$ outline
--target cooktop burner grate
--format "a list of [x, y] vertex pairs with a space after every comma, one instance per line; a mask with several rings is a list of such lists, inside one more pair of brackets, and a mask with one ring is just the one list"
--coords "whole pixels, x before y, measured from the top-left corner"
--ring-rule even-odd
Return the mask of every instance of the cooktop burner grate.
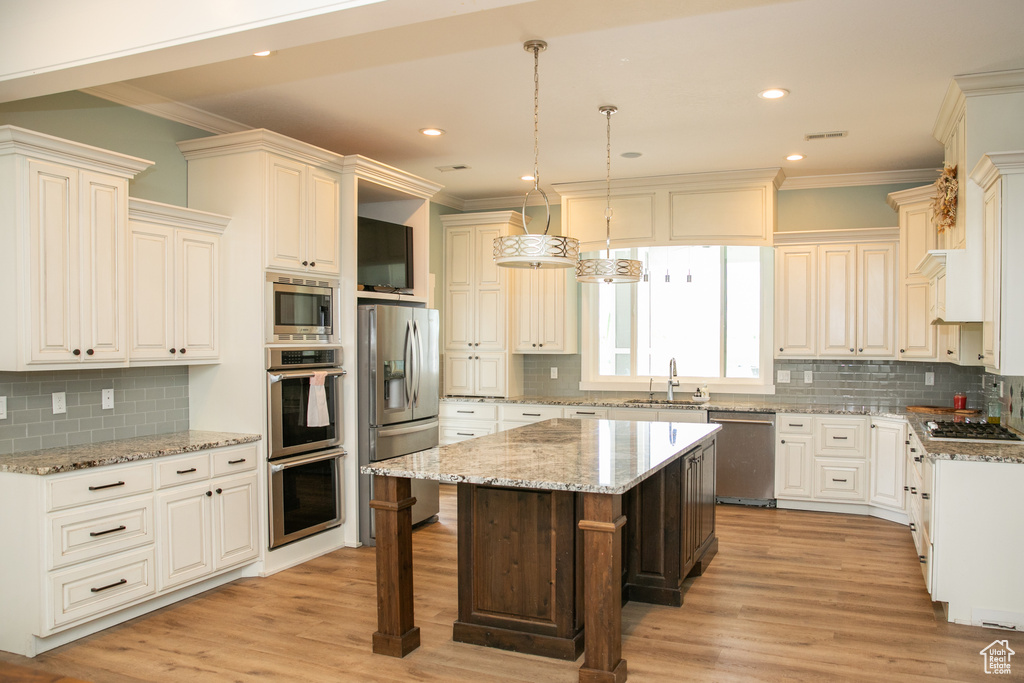
[[985, 422], [974, 422], [934, 421], [928, 423], [928, 432], [930, 437], [934, 439], [953, 440], [1008, 441], [1020, 442], [1021, 438], [1002, 425]]

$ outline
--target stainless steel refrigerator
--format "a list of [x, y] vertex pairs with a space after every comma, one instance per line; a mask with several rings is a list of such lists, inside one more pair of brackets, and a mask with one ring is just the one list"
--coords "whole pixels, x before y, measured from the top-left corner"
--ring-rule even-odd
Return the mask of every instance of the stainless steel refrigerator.
[[[439, 316], [437, 310], [397, 305], [360, 305], [358, 312], [359, 463], [363, 465], [427, 449], [438, 445], [439, 379]], [[412, 480], [412, 494], [418, 500], [412, 509], [413, 525], [436, 517], [439, 507], [439, 490], [437, 481]], [[371, 475], [360, 475], [360, 541], [366, 545], [376, 545], [373, 518], [369, 503], [373, 496]]]

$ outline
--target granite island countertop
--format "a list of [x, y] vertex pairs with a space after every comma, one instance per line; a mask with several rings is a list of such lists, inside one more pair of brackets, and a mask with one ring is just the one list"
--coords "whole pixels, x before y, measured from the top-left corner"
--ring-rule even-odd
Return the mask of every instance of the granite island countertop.
[[184, 432], [177, 432], [23, 452], [0, 456], [0, 472], [45, 475], [175, 455], [191, 452], [259, 441], [262, 437], [257, 434], [189, 430]]
[[657, 472], [677, 457], [714, 437], [722, 426], [714, 424], [562, 419], [556, 418], [464, 441], [378, 462], [359, 468], [365, 474], [534, 489], [620, 494]]
[[649, 401], [621, 398], [602, 398], [546, 397], [540, 396], [500, 398], [457, 397], [442, 397], [441, 402], [548, 405], [561, 406], [589, 406], [615, 408], [637, 408], [686, 411], [699, 410], [865, 416], [907, 420], [909, 426], [921, 440], [926, 456], [933, 460], [953, 460], [979, 462], [996, 462], [1024, 464], [1024, 441], [1018, 442], [968, 443], [956, 441], [936, 441], [928, 437], [926, 422], [933, 420], [948, 420], [953, 418], [947, 414], [925, 414], [908, 411], [904, 408], [895, 406], [866, 406], [848, 405], [843, 407], [802, 403], [770, 403], [755, 401], [729, 401], [712, 399], [705, 403]]

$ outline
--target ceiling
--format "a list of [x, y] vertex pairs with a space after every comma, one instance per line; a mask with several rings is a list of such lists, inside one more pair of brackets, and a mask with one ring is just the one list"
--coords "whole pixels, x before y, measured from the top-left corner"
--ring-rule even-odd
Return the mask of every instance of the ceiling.
[[[943, 97], [953, 75], [1024, 68], [1024, 3], [1019, 0], [587, 0], [538, 0], [282, 49], [267, 58], [246, 57], [130, 80], [130, 85], [252, 127], [263, 127], [344, 154], [358, 153], [445, 185], [446, 194], [465, 200], [520, 196], [532, 185], [519, 179], [533, 168], [533, 59], [521, 44], [532, 37], [547, 40], [550, 48], [540, 55], [540, 165], [542, 185], [605, 178], [605, 120], [597, 108], [604, 103], [620, 107], [612, 122], [612, 177], [617, 178], [782, 166], [787, 177], [938, 168], [943, 151], [931, 132]], [[791, 95], [777, 102], [760, 99], [756, 93], [768, 87], [787, 88]], [[806, 142], [804, 134], [848, 130], [848, 138]], [[443, 137], [427, 138], [417, 131], [431, 125], [448, 131]], [[794, 151], [807, 155], [803, 162], [788, 162], [783, 158]], [[440, 172], [436, 166], [467, 165], [469, 170]], [[641, 152], [639, 158], [622, 158], [623, 152]]]

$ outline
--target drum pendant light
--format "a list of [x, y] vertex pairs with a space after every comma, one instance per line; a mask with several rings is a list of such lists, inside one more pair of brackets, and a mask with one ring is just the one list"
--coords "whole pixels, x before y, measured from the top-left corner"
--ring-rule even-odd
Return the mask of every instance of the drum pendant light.
[[639, 282], [643, 273], [643, 263], [638, 260], [612, 258], [610, 254], [610, 224], [612, 213], [610, 205], [611, 131], [610, 124], [611, 116], [618, 111], [615, 106], [605, 105], [598, 108], [606, 118], [607, 143], [606, 148], [606, 251], [605, 258], [581, 259], [576, 266], [576, 280], [585, 283], [600, 283], [623, 284]]
[[543, 198], [547, 216], [544, 234], [531, 234], [524, 224], [525, 234], [502, 236], [493, 240], [493, 254], [495, 262], [498, 266], [520, 268], [567, 268], [576, 266], [579, 258], [579, 241], [573, 238], [548, 234], [551, 220], [550, 204], [546, 193], [541, 189], [538, 164], [539, 152], [538, 120], [539, 102], [539, 53], [547, 48], [547, 43], [541, 40], [531, 40], [524, 43], [524, 49], [534, 54], [534, 170], [533, 174], [534, 186], [524, 197], [523, 208], [524, 217], [530, 195], [535, 191]]

